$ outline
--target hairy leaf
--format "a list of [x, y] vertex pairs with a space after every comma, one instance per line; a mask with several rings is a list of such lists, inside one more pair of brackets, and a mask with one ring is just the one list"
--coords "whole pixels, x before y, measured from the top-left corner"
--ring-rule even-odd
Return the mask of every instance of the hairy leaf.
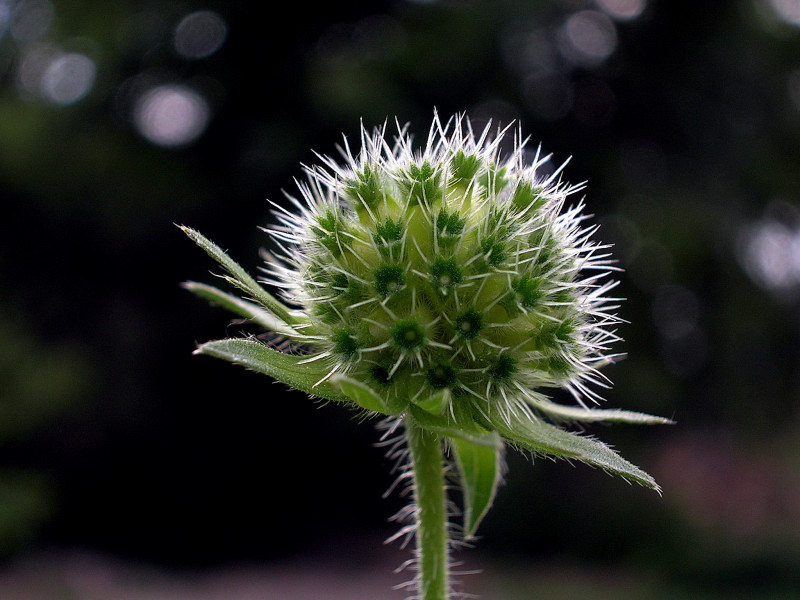
[[239, 264], [234, 261], [220, 248], [197, 231], [185, 226], [179, 226], [192, 240], [230, 274], [225, 279], [248, 294], [286, 324], [291, 326], [300, 323], [300, 318], [292, 314], [290, 310], [255, 281]]
[[615, 422], [633, 424], [670, 424], [675, 423], [670, 419], [637, 412], [617, 409], [601, 409], [585, 408], [578, 406], [570, 406], [558, 404], [545, 398], [529, 398], [528, 401], [531, 406], [559, 419], [586, 422]]
[[349, 400], [337, 387], [325, 379], [327, 375], [327, 369], [320, 362], [309, 362], [309, 357], [288, 355], [274, 350], [257, 341], [244, 339], [225, 339], [205, 343], [196, 348], [195, 353], [220, 358], [270, 376], [292, 387], [312, 395], [335, 401], [345, 401]]
[[533, 417], [517, 419], [507, 423], [500, 416], [491, 420], [493, 426], [505, 440], [512, 444], [536, 453], [579, 461], [598, 467], [655, 490], [660, 493], [660, 489], [652, 477], [620, 456], [606, 445], [596, 440], [568, 432]]

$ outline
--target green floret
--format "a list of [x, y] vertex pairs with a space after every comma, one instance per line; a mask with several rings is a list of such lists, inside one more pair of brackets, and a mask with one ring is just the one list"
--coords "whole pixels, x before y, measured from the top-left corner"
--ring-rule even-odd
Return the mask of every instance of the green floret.
[[405, 229], [404, 223], [400, 220], [395, 221], [390, 218], [384, 222], [376, 224], [376, 231], [373, 238], [379, 246], [391, 246], [396, 244], [402, 240]]
[[466, 155], [463, 151], [458, 151], [452, 158], [451, 164], [453, 169], [452, 178], [453, 184], [471, 180], [475, 175], [482, 164], [482, 160], [477, 156], [473, 154]]
[[461, 336], [467, 339], [475, 339], [480, 333], [483, 328], [483, 317], [480, 312], [473, 309], [460, 314], [456, 319], [455, 324], [457, 333]]
[[365, 207], [373, 209], [383, 200], [383, 190], [378, 170], [369, 165], [365, 165], [362, 171], [358, 172], [355, 177], [347, 182], [345, 186], [345, 194], [354, 204], [357, 209]]
[[391, 337], [395, 345], [404, 350], [414, 350], [422, 346], [425, 342], [426, 338], [424, 329], [415, 319], [397, 320], [391, 332]]
[[424, 161], [421, 165], [411, 164], [406, 173], [407, 179], [401, 179], [399, 184], [403, 187], [410, 206], [417, 204], [430, 204], [442, 198], [441, 175], [428, 161]]
[[324, 216], [318, 217], [315, 225], [312, 225], [310, 229], [316, 235], [316, 242], [326, 249], [334, 258], [338, 257], [342, 254], [342, 250], [347, 246], [347, 241], [343, 236], [346, 228], [342, 215], [336, 214], [331, 210], [327, 210]]
[[373, 284], [375, 289], [381, 298], [385, 298], [399, 290], [405, 283], [405, 276], [403, 268], [399, 265], [395, 264], [387, 264], [385, 263], [376, 268], [373, 274], [374, 279]]
[[429, 270], [431, 282], [436, 289], [441, 292], [445, 292], [455, 287], [462, 282], [463, 278], [462, 272], [455, 258], [448, 258], [438, 257], [429, 265]]
[[457, 381], [456, 370], [448, 364], [444, 363], [440, 363], [433, 366], [426, 371], [426, 380], [429, 385], [435, 389], [442, 389], [452, 387]]
[[343, 328], [335, 331], [331, 337], [331, 341], [333, 342], [333, 351], [338, 354], [348, 359], [353, 358], [359, 347], [359, 345], [352, 331], [348, 328]]
[[506, 354], [501, 354], [490, 366], [487, 371], [487, 374], [490, 380], [496, 383], [507, 383], [517, 371], [517, 360]]

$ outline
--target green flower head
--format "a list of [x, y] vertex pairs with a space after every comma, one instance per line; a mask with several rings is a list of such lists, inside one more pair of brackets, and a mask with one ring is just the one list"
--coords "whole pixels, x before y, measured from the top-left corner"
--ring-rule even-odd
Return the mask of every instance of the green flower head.
[[489, 430], [497, 420], [505, 427], [552, 407], [545, 395], [547, 388], [567, 387], [582, 406], [597, 399], [593, 384], [604, 382], [597, 369], [614, 358], [607, 349], [616, 339], [615, 299], [607, 297], [615, 282], [608, 278], [611, 262], [603, 247], [590, 240], [591, 231], [583, 228], [582, 204], [564, 205], [580, 187], [564, 185], [553, 174], [543, 179], [536, 175], [547, 159], [538, 155], [527, 165], [521, 142], [506, 158], [500, 155], [501, 134], [489, 139], [489, 129], [476, 136], [466, 121], [457, 118], [446, 127], [436, 118], [423, 151], [413, 151], [410, 138], [402, 128], [393, 146], [387, 143], [384, 129], [362, 135], [362, 150], [355, 156], [346, 148], [342, 164], [326, 158], [323, 167], [307, 169], [308, 179], [293, 202], [297, 210], [278, 210], [280, 225], [268, 230], [286, 251], [282, 261], [269, 263], [270, 283], [281, 288], [288, 303], [301, 308], [307, 321], [297, 325], [298, 341], [315, 350], [306, 362], [318, 362], [322, 376], [316, 383], [354, 380], [374, 391], [377, 404], [368, 408], [389, 415], [420, 408], [431, 415], [457, 422], [462, 414]]

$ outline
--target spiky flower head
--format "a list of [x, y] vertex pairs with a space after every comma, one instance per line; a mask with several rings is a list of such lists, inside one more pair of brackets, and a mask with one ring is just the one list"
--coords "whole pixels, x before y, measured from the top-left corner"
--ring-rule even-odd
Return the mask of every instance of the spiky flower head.
[[[317, 396], [351, 402], [371, 412], [411, 419], [420, 427], [449, 438], [496, 446], [501, 439], [535, 452], [582, 460], [656, 488], [652, 479], [599, 442], [555, 427], [542, 418], [549, 416], [558, 421], [596, 421], [663, 422], [667, 420], [618, 410], [593, 408], [606, 381], [599, 369], [616, 358], [609, 346], [617, 340], [612, 261], [605, 246], [591, 239], [596, 227], [586, 226], [583, 202], [576, 195], [583, 187], [562, 182], [562, 167], [546, 172], [548, 157], [528, 149], [519, 132], [486, 128], [476, 132], [466, 118], [456, 117], [444, 123], [435, 116], [425, 146], [416, 150], [405, 126], [390, 140], [385, 125], [371, 132], [362, 128], [360, 149], [355, 153], [345, 139], [340, 160], [321, 156], [321, 165], [305, 168], [306, 176], [289, 210], [275, 204], [278, 223], [267, 230], [282, 251], [267, 263], [268, 283], [279, 288], [288, 307], [271, 296], [216, 247], [194, 231], [185, 230], [229, 271], [228, 278], [261, 305], [233, 298], [202, 284], [188, 284], [192, 290], [268, 327], [305, 350], [302, 354], [283, 354], [253, 340], [225, 340], [202, 345], [198, 351], [250, 366]], [[551, 401], [550, 392], [559, 387], [570, 391], [576, 403], [568, 405]]]
[[507, 156], [503, 154], [503, 131], [491, 137], [489, 126], [477, 135], [466, 120], [454, 119], [445, 126], [435, 117], [425, 148], [416, 153], [404, 128], [390, 145], [384, 127], [370, 133], [362, 129], [362, 147], [357, 156], [345, 145], [343, 164], [324, 158], [325, 167], [306, 168], [308, 180], [300, 186], [301, 198], [292, 198], [296, 211], [278, 211], [281, 225], [268, 230], [285, 249], [283, 262], [270, 262], [271, 282], [283, 289], [286, 300], [304, 310], [309, 320], [305, 341], [318, 351], [311, 357], [326, 364], [326, 378], [363, 381], [381, 397], [390, 413], [405, 410], [410, 403], [434, 415], [455, 414], [455, 405], [463, 405], [482, 422], [526, 418], [531, 408], [546, 409], [545, 389], [567, 387], [581, 405], [597, 397], [589, 385], [603, 382], [597, 368], [613, 359], [608, 345], [617, 339], [614, 332], [616, 300], [606, 295], [616, 283], [608, 278], [611, 262], [603, 247], [590, 239], [594, 228], [583, 228], [582, 203], [565, 204], [581, 188], [563, 183], [556, 172], [545, 177], [539, 174], [548, 159], [537, 153], [531, 158], [517, 135]]

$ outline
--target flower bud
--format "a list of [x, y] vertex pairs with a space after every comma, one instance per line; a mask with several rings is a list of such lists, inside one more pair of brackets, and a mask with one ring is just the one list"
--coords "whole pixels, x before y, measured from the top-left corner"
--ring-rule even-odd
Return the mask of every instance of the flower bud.
[[434, 403], [436, 412], [448, 411], [452, 403], [466, 403], [477, 415], [516, 418], [547, 388], [568, 388], [581, 403], [597, 394], [588, 385], [602, 381], [596, 366], [609, 361], [608, 344], [616, 340], [613, 300], [605, 296], [615, 283], [606, 279], [612, 264], [602, 246], [590, 240], [593, 229], [583, 229], [582, 202], [566, 205], [567, 199], [582, 187], [565, 185], [556, 174], [540, 175], [548, 159], [537, 152], [529, 163], [524, 144], [516, 137], [510, 154], [501, 153], [504, 130], [491, 137], [488, 128], [476, 136], [467, 120], [457, 117], [444, 126], [436, 117], [423, 152], [415, 153], [404, 128], [392, 147], [386, 140], [385, 127], [362, 135], [362, 149], [354, 156], [346, 145], [341, 164], [327, 157], [324, 167], [307, 168], [307, 181], [300, 185], [301, 198], [291, 198], [299, 211], [278, 210], [280, 226], [269, 230], [286, 251], [281, 261], [268, 265], [273, 283], [284, 289], [286, 301], [301, 308], [311, 320], [300, 332], [326, 363], [326, 371], [360, 381], [378, 392], [432, 410], [428, 399], [448, 390], [445, 403]]

